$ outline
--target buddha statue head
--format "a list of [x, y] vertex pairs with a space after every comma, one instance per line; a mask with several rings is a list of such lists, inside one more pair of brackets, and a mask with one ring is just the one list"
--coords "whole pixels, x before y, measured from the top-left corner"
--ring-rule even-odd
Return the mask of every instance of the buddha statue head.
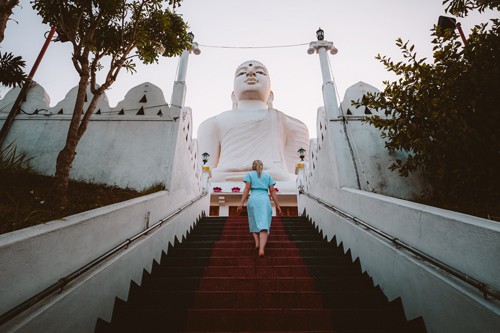
[[267, 108], [272, 108], [273, 94], [271, 90], [271, 85], [268, 70], [260, 61], [250, 60], [241, 64], [235, 71], [234, 84], [234, 90], [232, 94], [233, 109], [238, 109], [240, 101], [259, 101], [265, 104]]

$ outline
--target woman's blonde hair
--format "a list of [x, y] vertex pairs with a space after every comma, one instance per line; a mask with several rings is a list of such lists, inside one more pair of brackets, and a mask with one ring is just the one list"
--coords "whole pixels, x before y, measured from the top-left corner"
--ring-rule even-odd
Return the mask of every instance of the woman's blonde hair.
[[263, 168], [263, 164], [262, 161], [258, 160], [254, 160], [252, 164], [252, 170], [258, 171], [257, 172], [258, 176], [260, 179]]

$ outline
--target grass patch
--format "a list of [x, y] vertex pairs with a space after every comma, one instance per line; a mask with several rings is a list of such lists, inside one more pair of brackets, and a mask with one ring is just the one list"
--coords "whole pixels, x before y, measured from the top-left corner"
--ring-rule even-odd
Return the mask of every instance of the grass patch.
[[[146, 193], [128, 189], [123, 189], [118, 187], [99, 184], [94, 184], [78, 181], [70, 181], [68, 193], [68, 204], [64, 207], [55, 207], [53, 202], [55, 202], [52, 192], [53, 177], [40, 175], [28, 170], [17, 168], [0, 169], [0, 234], [5, 233], [50, 221], [93, 209], [120, 202], [144, 195]], [[147, 189], [152, 193], [157, 187]]]
[[27, 153], [18, 153], [16, 147], [12, 141], [11, 143], [1, 150], [0, 151], [0, 171], [9, 171], [23, 169], [28, 170], [32, 169], [30, 163], [33, 157], [28, 157]]

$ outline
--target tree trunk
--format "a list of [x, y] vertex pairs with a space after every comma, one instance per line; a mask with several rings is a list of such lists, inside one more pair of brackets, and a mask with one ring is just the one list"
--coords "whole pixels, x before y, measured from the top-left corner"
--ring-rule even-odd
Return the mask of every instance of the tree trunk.
[[67, 200], [67, 194], [69, 179], [69, 174], [71, 170], [71, 165], [76, 155], [76, 149], [79, 142], [88, 127], [88, 124], [100, 98], [104, 92], [104, 89], [99, 89], [95, 95], [92, 98], [82, 119], [82, 113], [89, 79], [81, 78], [77, 95], [77, 99], [73, 115], [68, 132], [66, 144], [64, 148], [60, 152], [57, 158], [56, 170], [54, 188], [54, 193], [56, 193], [59, 205], [65, 205]]
[[59, 153], [57, 159], [54, 185], [53, 186], [54, 193], [56, 197], [57, 202], [60, 206], [64, 206], [67, 201], [67, 193], [69, 181], [69, 174], [71, 169], [71, 165], [76, 155], [76, 148], [79, 140], [78, 131], [82, 115], [89, 78], [89, 76], [81, 76], [79, 84], [77, 96], [74, 109], [67, 136], [65, 146]]
[[9, 0], [7, 1], [0, 1], [0, 43], [3, 41], [4, 37], [4, 32], [6, 28], [7, 22], [9, 18], [12, 13], [12, 9], [19, 4], [19, 0]]

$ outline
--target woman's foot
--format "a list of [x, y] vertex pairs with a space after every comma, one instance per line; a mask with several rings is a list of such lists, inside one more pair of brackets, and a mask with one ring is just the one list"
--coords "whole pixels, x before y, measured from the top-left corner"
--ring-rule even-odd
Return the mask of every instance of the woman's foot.
[[264, 258], [265, 255], [264, 250], [259, 250], [259, 256], [260, 258]]

